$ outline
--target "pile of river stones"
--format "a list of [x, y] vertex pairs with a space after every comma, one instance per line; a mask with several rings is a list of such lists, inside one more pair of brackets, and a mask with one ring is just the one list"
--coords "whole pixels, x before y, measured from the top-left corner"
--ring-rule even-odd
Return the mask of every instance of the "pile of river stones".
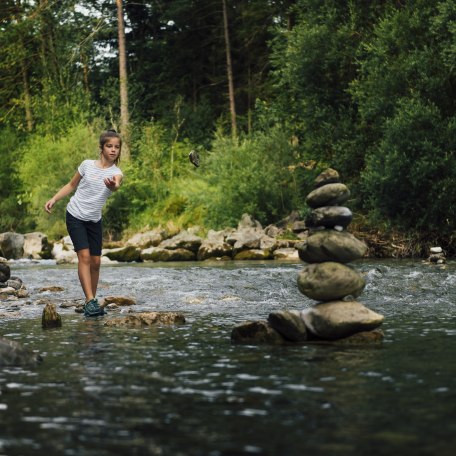
[[301, 311], [295, 310], [284, 310], [270, 313], [267, 321], [255, 321], [243, 322], [232, 329], [231, 338], [234, 343], [278, 343], [316, 341], [341, 341], [349, 343], [382, 341], [383, 333], [378, 328], [383, 322], [383, 316], [369, 309], [355, 299], [363, 292], [365, 281], [362, 274], [347, 264], [363, 257], [367, 250], [367, 245], [345, 230], [352, 220], [353, 214], [344, 204], [349, 200], [350, 192], [346, 185], [340, 182], [339, 173], [333, 169], [327, 169], [315, 179], [315, 189], [306, 196], [306, 203], [312, 210], [305, 220], [310, 232], [308, 238], [299, 248], [299, 258], [307, 264], [298, 275], [297, 283], [299, 291], [307, 297], [319, 302]]

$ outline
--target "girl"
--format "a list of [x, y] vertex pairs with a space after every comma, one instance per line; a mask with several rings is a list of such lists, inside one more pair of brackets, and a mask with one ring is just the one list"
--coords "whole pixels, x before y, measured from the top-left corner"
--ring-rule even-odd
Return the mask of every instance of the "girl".
[[49, 213], [56, 202], [76, 190], [75, 194], [71, 198], [67, 206], [66, 217], [66, 225], [78, 257], [78, 275], [86, 299], [84, 307], [84, 316], [103, 315], [104, 311], [100, 306], [96, 298], [96, 294], [100, 271], [102, 244], [102, 209], [107, 198], [120, 187], [123, 175], [117, 165], [120, 159], [122, 142], [118, 133], [114, 129], [102, 133], [99, 141], [100, 155], [98, 160], [84, 160], [71, 180], [58, 191], [44, 206], [45, 210]]

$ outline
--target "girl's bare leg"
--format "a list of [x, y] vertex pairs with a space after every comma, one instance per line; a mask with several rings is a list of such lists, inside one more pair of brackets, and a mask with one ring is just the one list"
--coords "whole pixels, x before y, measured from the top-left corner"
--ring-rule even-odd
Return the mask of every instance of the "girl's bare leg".
[[82, 249], [77, 251], [78, 261], [78, 274], [81, 285], [86, 298], [86, 302], [94, 298], [91, 274], [91, 259], [89, 249]]
[[101, 257], [99, 256], [90, 256], [90, 266], [91, 284], [91, 288], [94, 298], [96, 294], [99, 278], [101, 261]]

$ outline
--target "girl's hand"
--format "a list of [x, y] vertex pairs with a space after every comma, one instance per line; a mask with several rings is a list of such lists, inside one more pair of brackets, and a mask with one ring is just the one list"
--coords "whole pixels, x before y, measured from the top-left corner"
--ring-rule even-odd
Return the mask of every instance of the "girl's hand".
[[117, 184], [114, 178], [105, 178], [104, 181], [104, 183], [109, 190], [113, 191], [117, 189]]
[[49, 213], [51, 213], [51, 210], [53, 206], [54, 206], [56, 202], [54, 198], [52, 198], [48, 201], [47, 201], [44, 207], [45, 211]]

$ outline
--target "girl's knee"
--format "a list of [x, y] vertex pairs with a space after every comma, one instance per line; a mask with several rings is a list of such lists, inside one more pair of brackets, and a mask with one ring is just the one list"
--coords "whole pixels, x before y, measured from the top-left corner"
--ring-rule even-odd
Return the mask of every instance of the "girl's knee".
[[97, 256], [91, 256], [90, 259], [90, 263], [91, 269], [95, 271], [99, 271], [101, 264], [101, 257]]

